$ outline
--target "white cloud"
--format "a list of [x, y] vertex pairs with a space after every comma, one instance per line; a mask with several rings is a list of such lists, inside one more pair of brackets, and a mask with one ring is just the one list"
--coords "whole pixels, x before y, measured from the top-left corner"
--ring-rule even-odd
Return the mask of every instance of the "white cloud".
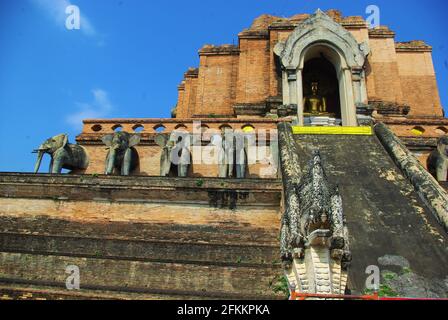
[[100, 88], [92, 90], [93, 97], [93, 101], [90, 103], [76, 103], [76, 107], [80, 110], [76, 112], [67, 116], [66, 121], [69, 124], [75, 129], [82, 129], [82, 121], [86, 119], [93, 119], [106, 117], [113, 109], [113, 107], [109, 100], [108, 93]]
[[[32, 0], [36, 5], [46, 12], [46, 14], [52, 18], [56, 24], [62, 28], [65, 28], [65, 23], [68, 16], [66, 13], [66, 8], [73, 4], [68, 0]], [[88, 18], [83, 12], [82, 7], [80, 9], [80, 15], [81, 19], [80, 30], [82, 32], [87, 36], [97, 36], [98, 34], [94, 27]]]

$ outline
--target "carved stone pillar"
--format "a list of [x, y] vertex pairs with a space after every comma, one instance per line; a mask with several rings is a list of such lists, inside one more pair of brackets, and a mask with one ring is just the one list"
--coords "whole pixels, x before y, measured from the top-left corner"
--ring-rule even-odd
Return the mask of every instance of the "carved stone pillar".
[[303, 86], [302, 69], [297, 69], [296, 74], [297, 79], [296, 83], [297, 91], [297, 112], [299, 124], [299, 126], [303, 126], [304, 124], [304, 120], [303, 91]]
[[297, 76], [295, 68], [287, 68], [286, 71], [289, 90], [289, 104], [297, 104], [297, 88], [296, 84], [297, 80]]
[[361, 83], [362, 78], [363, 74], [363, 69], [359, 68], [352, 68], [352, 79], [353, 85], [354, 97], [355, 105], [360, 103], [362, 102]]
[[342, 118], [343, 126], [357, 126], [356, 114], [355, 99], [355, 95], [353, 86], [352, 73], [349, 68], [341, 69], [341, 76], [339, 81], [342, 82], [340, 93], [341, 101], [341, 114]]
[[289, 105], [290, 103], [290, 90], [288, 79], [288, 74], [285, 68], [282, 68], [282, 85], [283, 101], [283, 105]]

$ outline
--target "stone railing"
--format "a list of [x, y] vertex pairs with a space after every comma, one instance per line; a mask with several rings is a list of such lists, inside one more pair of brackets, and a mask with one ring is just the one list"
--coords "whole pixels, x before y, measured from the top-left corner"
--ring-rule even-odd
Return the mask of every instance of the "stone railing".
[[426, 205], [432, 212], [439, 222], [445, 229], [448, 233], [448, 194], [442, 187], [424, 168], [414, 156], [404, 145], [396, 135], [383, 123], [378, 123], [375, 127], [375, 133], [384, 147], [397, 165], [412, 184], [419, 195]]
[[244, 130], [248, 128], [253, 128], [254, 130], [265, 129], [263, 130], [276, 129], [277, 121], [270, 119], [237, 119], [233, 118], [223, 119], [206, 118], [208, 119], [106, 119], [99, 119], [85, 120], [82, 135], [87, 134], [108, 134], [117, 131], [136, 132], [144, 134], [167, 133], [176, 130], [185, 130], [189, 132], [196, 130], [202, 131], [210, 129], [215, 130], [221, 130], [227, 128], [234, 130]]
[[342, 207], [342, 199], [337, 188], [328, 182], [319, 152], [315, 152], [311, 161], [305, 171], [301, 171], [299, 158], [300, 154], [294, 139], [291, 126], [282, 122], [279, 126], [279, 141], [284, 189], [284, 214], [282, 219], [281, 240], [281, 255], [290, 290], [301, 293], [334, 294], [344, 294], [347, 285], [348, 275], [347, 270], [351, 260], [351, 256], [348, 244], [348, 233]]

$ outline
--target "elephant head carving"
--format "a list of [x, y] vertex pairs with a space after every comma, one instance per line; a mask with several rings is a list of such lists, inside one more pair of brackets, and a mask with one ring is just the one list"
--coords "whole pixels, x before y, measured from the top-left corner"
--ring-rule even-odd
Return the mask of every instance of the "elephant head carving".
[[235, 177], [238, 179], [243, 179], [246, 175], [248, 163], [248, 149], [251, 138], [251, 134], [247, 133], [238, 132], [231, 130], [225, 130], [219, 135], [214, 135], [212, 138], [212, 143], [218, 148], [218, 174], [220, 178], [226, 178]]
[[81, 146], [74, 144], [70, 144], [68, 141], [68, 135], [64, 134], [61, 134], [48, 139], [38, 147], [39, 148], [33, 152], [38, 154], [38, 158], [35, 167], [35, 174], [39, 171], [44, 154], [49, 154], [51, 158], [50, 168], [49, 172], [57, 174], [61, 173], [63, 169], [73, 170], [78, 169], [86, 169], [89, 163], [89, 159], [86, 150]]
[[217, 147], [218, 155], [218, 178], [231, 178], [234, 174], [234, 162], [235, 154], [234, 135], [233, 130], [227, 130], [223, 131], [219, 134], [212, 136], [211, 143]]
[[172, 135], [163, 134], [159, 134], [155, 137], [155, 141], [162, 149], [160, 164], [160, 176], [168, 176], [173, 165], [177, 166], [177, 177], [188, 177], [188, 170], [191, 163], [191, 154], [190, 150], [191, 144], [191, 135], [186, 132], [176, 131], [170, 134]]
[[172, 162], [171, 161], [171, 152], [175, 145], [174, 141], [170, 141], [170, 136], [166, 134], [158, 134], [155, 138], [155, 140], [156, 144], [160, 146], [162, 150], [160, 161], [160, 174], [162, 177], [166, 177], [170, 174]]
[[428, 170], [438, 181], [445, 182], [447, 181], [448, 169], [448, 135], [439, 139], [437, 145], [437, 149], [433, 151], [428, 159]]
[[252, 137], [252, 133], [244, 133], [236, 132], [234, 137], [235, 149], [236, 179], [245, 179], [247, 170], [249, 159], [248, 160], [249, 150], [249, 145]]
[[126, 132], [117, 132], [117, 133], [105, 136], [102, 139], [103, 143], [107, 146], [108, 152], [105, 164], [105, 175], [112, 175], [115, 169], [125, 176], [130, 175], [131, 171], [136, 169], [138, 165], [138, 154], [134, 147], [139, 144], [141, 139], [140, 135], [134, 134], [130, 134]]

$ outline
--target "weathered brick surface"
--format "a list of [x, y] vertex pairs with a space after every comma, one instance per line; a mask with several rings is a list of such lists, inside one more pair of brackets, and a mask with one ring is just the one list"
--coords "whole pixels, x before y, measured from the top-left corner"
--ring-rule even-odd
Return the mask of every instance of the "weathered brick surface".
[[427, 76], [400, 76], [402, 88], [406, 88], [403, 91], [404, 95], [403, 102], [406, 104], [411, 106], [411, 115], [420, 116], [418, 115], [424, 116], [426, 115], [443, 117], [443, 109], [440, 103], [436, 80], [434, 75]]
[[279, 226], [275, 225], [270, 229], [256, 229], [248, 227], [227, 224], [213, 225], [189, 224], [185, 225], [173, 223], [116, 222], [67, 220], [50, 217], [25, 217], [1, 216], [1, 233], [8, 235], [30, 235], [67, 238], [76, 238], [100, 240], [104, 239], [118, 241], [132, 241], [137, 242], [177, 244], [203, 245], [234, 246], [238, 247], [244, 245], [252, 247], [265, 246], [278, 246], [278, 230]]
[[395, 44], [393, 38], [382, 38], [369, 40], [369, 44], [371, 49], [371, 53], [368, 58], [369, 63], [371, 70], [371, 74], [368, 73], [368, 82], [373, 80], [375, 88], [375, 92], [368, 92], [368, 97], [377, 97], [382, 100], [386, 101], [401, 102], [403, 97], [401, 89], [398, 65], [395, 50]]
[[[110, 291], [104, 290], [90, 290], [81, 288], [81, 290], [69, 291], [64, 288], [59, 288], [55, 287], [21, 284], [16, 283], [14, 284], [0, 284], [0, 300], [76, 300], [126, 300], [196, 300], [200, 299], [199, 297], [192, 295], [193, 296], [169, 294], [153, 294], [138, 292], [140, 293]], [[207, 297], [207, 299], [218, 299], [211, 297]]]
[[240, 42], [239, 71], [240, 70], [236, 88], [237, 90], [236, 102], [249, 103], [259, 103], [263, 104], [265, 99], [269, 96], [270, 72], [269, 74], [270, 52], [269, 43], [267, 39], [241, 39]]
[[422, 115], [443, 116], [443, 112], [437, 87], [437, 83], [430, 49], [423, 51], [409, 49], [407, 50], [401, 49], [397, 54], [397, 60], [399, 68], [400, 78], [403, 95], [403, 102], [411, 106], [411, 115]]
[[354, 37], [357, 41], [359, 43], [365, 42], [369, 42], [369, 34], [368, 29], [365, 25], [361, 27], [360, 26], [346, 27], [346, 28]]
[[46, 285], [64, 288], [67, 276], [65, 272], [67, 266], [76, 265], [80, 268], [82, 285], [85, 289], [96, 290], [110, 290], [123, 292], [164, 293], [170, 294], [215, 296], [222, 297], [235, 295], [241, 297], [250, 296], [263, 298], [274, 296], [271, 283], [278, 268], [272, 266], [260, 268], [208, 266], [167, 263], [160, 263], [103, 259], [90, 259], [60, 256], [20, 254], [16, 253], [0, 253], [1, 282], [10, 283], [15, 281], [32, 283], [36, 285]]
[[73, 296], [80, 298], [148, 298], [153, 299], [182, 298], [276, 298], [273, 287], [281, 272], [277, 256], [280, 214], [279, 209], [281, 187], [278, 181], [235, 180], [204, 179], [199, 186], [196, 179], [172, 179], [168, 178], [3, 174], [0, 178], [0, 296], [31, 299], [48, 298], [73, 298], [63, 290], [66, 277], [65, 268], [69, 265], [80, 266], [82, 291]]
[[182, 84], [178, 89], [179, 94], [178, 98], [177, 113], [178, 111], [177, 118], [187, 118], [194, 114], [196, 106], [197, 91], [198, 81], [198, 70], [191, 68], [185, 74], [185, 79]]
[[174, 222], [182, 224], [190, 224], [194, 225], [209, 224], [213, 225], [226, 224], [247, 224], [255, 228], [272, 228], [271, 224], [276, 220], [277, 210], [266, 208], [255, 208], [251, 209], [247, 207], [240, 211], [210, 208], [208, 202], [206, 207], [201, 207], [193, 205], [180, 204], [144, 203], [129, 203], [125, 202], [113, 203], [98, 201], [79, 201], [74, 202], [59, 200], [28, 200], [24, 199], [20, 201], [16, 199], [0, 199], [0, 203], [5, 209], [2, 210], [2, 215], [16, 216], [48, 216], [80, 221], [102, 221], [107, 222], [120, 221], [154, 223], [169, 223]]
[[176, 117], [180, 118], [184, 118], [188, 117], [183, 106], [184, 97], [185, 93], [185, 81], [181, 81], [183, 82], [178, 86], [178, 98], [176, 106]]
[[[440, 121], [431, 122], [427, 122], [423, 120], [418, 120], [414, 123], [411, 121], [407, 121], [400, 124], [398, 123], [391, 124], [386, 121], [385, 122], [397, 136], [402, 137], [416, 137], [433, 138], [437, 138], [441, 137], [446, 134], [440, 129], [448, 129], [448, 123], [442, 123], [444, 122], [436, 123]], [[423, 134], [416, 136], [417, 135], [411, 131], [415, 128], [420, 127], [424, 130]]]
[[174, 262], [222, 265], [229, 265], [262, 266], [278, 259], [278, 247], [274, 245], [254, 245], [250, 246], [246, 244], [233, 245], [202, 243], [191, 243], [179, 241], [136, 241], [131, 238], [125, 239], [106, 239], [82, 237], [70, 237], [38, 235], [35, 230], [33, 235], [17, 234], [0, 234], [0, 246], [4, 252], [15, 252], [46, 255], [56, 254], [66, 256], [98, 258], [161, 262], [169, 263]]
[[191, 116], [197, 115], [206, 117], [210, 115], [233, 115], [233, 110], [232, 105], [235, 101], [236, 93], [236, 81], [238, 74], [238, 55], [225, 52], [221, 54], [201, 54], [198, 83], [198, 94], [196, 98], [196, 107]]

